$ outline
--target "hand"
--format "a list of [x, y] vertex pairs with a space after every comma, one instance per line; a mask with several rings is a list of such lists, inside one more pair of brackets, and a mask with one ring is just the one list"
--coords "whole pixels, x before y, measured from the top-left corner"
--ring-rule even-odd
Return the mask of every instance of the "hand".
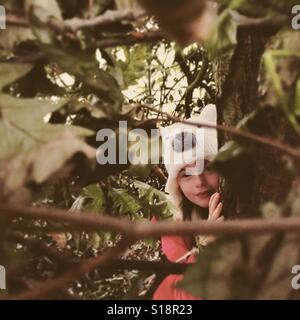
[[208, 221], [223, 221], [225, 217], [221, 216], [221, 213], [223, 206], [222, 202], [218, 202], [220, 201], [220, 193], [216, 192], [210, 197], [209, 204], [209, 212]]
[[[221, 213], [223, 206], [222, 202], [220, 202], [220, 193], [216, 192], [210, 197], [209, 204], [209, 212], [208, 221], [213, 222], [221, 222], [224, 220], [224, 216], [221, 216]], [[210, 243], [211, 243], [216, 240], [216, 236], [212, 236], [208, 235], [206, 236], [201, 236], [197, 239], [199, 244], [203, 246], [205, 246]]]

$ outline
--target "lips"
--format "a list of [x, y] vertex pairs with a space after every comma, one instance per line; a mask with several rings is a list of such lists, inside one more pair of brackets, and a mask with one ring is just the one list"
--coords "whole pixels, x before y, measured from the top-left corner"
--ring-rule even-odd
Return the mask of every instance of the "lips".
[[212, 192], [211, 190], [206, 190], [206, 191], [198, 193], [197, 195], [196, 193], [196, 196], [205, 197], [210, 196]]

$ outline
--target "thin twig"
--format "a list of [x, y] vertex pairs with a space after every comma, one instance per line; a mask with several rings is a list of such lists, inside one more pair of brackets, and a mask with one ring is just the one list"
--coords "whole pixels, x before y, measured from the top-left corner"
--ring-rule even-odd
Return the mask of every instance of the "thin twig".
[[[272, 139], [267, 137], [263, 137], [250, 132], [243, 131], [239, 129], [230, 127], [223, 125], [216, 125], [198, 122], [189, 121], [178, 118], [171, 115], [166, 112], [160, 111], [150, 106], [144, 104], [142, 105], [138, 104], [137, 107], [147, 109], [157, 113], [158, 112], [169, 120], [173, 122], [181, 123], [203, 128], [214, 129], [221, 131], [227, 132], [237, 137], [241, 137], [266, 146], [272, 147], [291, 156], [296, 159], [300, 160], [300, 151], [293, 147], [283, 143], [281, 141]], [[165, 121], [167, 119], [156, 119], [159, 120]]]
[[95, 42], [92, 47], [101, 48], [106, 48], [127, 45], [132, 45], [140, 43], [148, 43], [160, 41], [166, 37], [165, 34], [159, 31], [151, 31], [147, 32], [134, 32], [128, 35], [109, 38], [104, 38]]
[[202, 65], [196, 76], [188, 86], [185, 93], [185, 106], [186, 112], [185, 114], [187, 118], [190, 117], [190, 113], [191, 113], [190, 107], [193, 97], [194, 90], [198, 87], [199, 87], [204, 78], [206, 72], [209, 64], [208, 58], [205, 53], [203, 56]]

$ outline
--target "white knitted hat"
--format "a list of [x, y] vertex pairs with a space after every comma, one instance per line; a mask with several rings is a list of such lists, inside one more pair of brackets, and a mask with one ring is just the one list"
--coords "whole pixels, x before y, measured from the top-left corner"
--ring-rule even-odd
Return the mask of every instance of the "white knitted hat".
[[[200, 166], [204, 163], [204, 159], [211, 161], [218, 154], [218, 143], [217, 130], [208, 128], [197, 128], [196, 126], [180, 123], [177, 123], [161, 129], [161, 133], [163, 140], [163, 159], [168, 175], [165, 191], [169, 194], [169, 199], [179, 210], [182, 200], [182, 196], [177, 183], [177, 175], [182, 168], [197, 161]], [[216, 125], [217, 123], [217, 114], [216, 105], [210, 104], [205, 106], [200, 115], [189, 118], [187, 121], [194, 123], [204, 123]], [[182, 213], [180, 209], [178, 212], [174, 213], [174, 218], [182, 219]]]

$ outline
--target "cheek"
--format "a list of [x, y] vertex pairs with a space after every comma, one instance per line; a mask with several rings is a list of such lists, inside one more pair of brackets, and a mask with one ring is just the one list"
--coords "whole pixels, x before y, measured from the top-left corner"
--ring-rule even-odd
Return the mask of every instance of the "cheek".
[[216, 190], [218, 189], [219, 185], [219, 175], [217, 173], [213, 173], [209, 175], [206, 179], [207, 183], [209, 186], [210, 187]]
[[183, 194], [188, 198], [190, 198], [191, 193], [192, 195], [191, 185], [191, 181], [182, 179], [182, 180], [178, 182], [179, 187]]

